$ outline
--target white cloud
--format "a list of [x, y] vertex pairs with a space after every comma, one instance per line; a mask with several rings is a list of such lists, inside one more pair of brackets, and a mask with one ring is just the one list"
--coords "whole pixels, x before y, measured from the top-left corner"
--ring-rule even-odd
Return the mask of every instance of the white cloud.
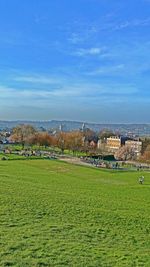
[[88, 56], [92, 56], [103, 55], [103, 54], [106, 49], [105, 47], [100, 47], [102, 48], [98, 47], [94, 47], [87, 49], [85, 48], [81, 48], [79, 49], [75, 52], [73, 54], [81, 57]]
[[1, 85], [0, 88], [1, 101], [4, 101], [1, 99], [15, 99], [16, 101], [21, 100], [25, 101], [29, 100], [31, 101], [45, 99], [47, 102], [48, 98], [50, 100], [54, 99], [56, 100], [60, 99], [60, 100], [64, 101], [64, 98], [70, 98], [75, 100], [76, 98], [87, 99], [91, 98], [92, 97], [101, 98], [105, 96], [109, 97], [110, 94], [115, 97], [118, 95], [130, 95], [135, 93], [138, 91], [137, 88], [130, 84], [121, 85], [119, 84], [112, 85], [106, 84], [101, 84], [91, 83], [79, 82], [81, 83], [66, 84], [62, 85], [62, 88], [58, 89], [49, 90], [45, 89], [36, 90], [35, 88], [21, 89], [22, 88], [19, 89], [8, 87]]
[[150, 26], [150, 17], [140, 18], [135, 18], [128, 20], [120, 20], [116, 19], [116, 16], [107, 16], [107, 15], [103, 17], [96, 21], [86, 22], [79, 22], [75, 24], [77, 30], [73, 32], [72, 33], [70, 29], [68, 40], [71, 44], [76, 45], [82, 44], [91, 41], [96, 39], [94, 38], [98, 38], [100, 33], [106, 31], [117, 31], [122, 30], [126, 28], [141, 27], [146, 27]]
[[85, 38], [81, 37], [82, 36], [78, 33], [72, 33], [70, 37], [68, 39], [69, 42], [73, 44], [77, 44], [82, 42], [84, 39]]
[[94, 75], [92, 76], [97, 75], [110, 74], [110, 75], [114, 73], [119, 73], [117, 72], [123, 71], [124, 67], [125, 67], [124, 64], [118, 64], [120, 65], [108, 66], [104, 66], [96, 69], [92, 71], [87, 73], [89, 75]]
[[150, 26], [150, 17], [149, 17], [145, 19], [136, 19], [128, 21], [125, 21], [117, 24], [113, 26], [113, 30], [119, 30], [130, 27], [139, 27]]
[[90, 39], [94, 36], [95, 36], [95, 34], [99, 32], [99, 28], [97, 23], [91, 22], [93, 23], [88, 23], [84, 21], [75, 21], [74, 23], [70, 25], [70, 30], [66, 33], [70, 36], [67, 39], [70, 44], [75, 45], [76, 45], [87, 42]]
[[18, 82], [23, 82], [32, 83], [36, 84], [34, 83], [47, 84], [51, 84], [56, 83], [56, 79], [55, 78], [47, 77], [39, 75], [33, 75], [31, 76], [18, 76], [13, 78], [13, 80], [17, 81]]

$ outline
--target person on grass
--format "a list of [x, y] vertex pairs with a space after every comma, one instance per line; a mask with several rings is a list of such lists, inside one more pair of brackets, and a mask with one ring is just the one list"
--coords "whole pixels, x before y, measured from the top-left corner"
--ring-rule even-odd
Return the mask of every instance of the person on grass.
[[143, 184], [144, 182], [144, 176], [140, 176], [139, 179], [139, 184]]

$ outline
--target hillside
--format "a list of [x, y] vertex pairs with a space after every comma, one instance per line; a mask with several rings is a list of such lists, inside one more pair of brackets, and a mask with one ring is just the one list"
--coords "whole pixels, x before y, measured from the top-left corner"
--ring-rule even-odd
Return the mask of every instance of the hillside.
[[31, 160], [27, 161], [20, 160], [16, 161], [0, 162], [0, 227], [1, 237], [0, 266], [97, 266], [119, 266], [141, 266], [150, 267], [149, 251], [150, 247], [149, 240], [149, 230], [150, 208], [149, 204], [150, 174], [145, 173], [145, 185], [139, 185], [137, 181], [137, 172], [102, 171], [101, 170], [78, 166], [56, 161], [40, 160]]

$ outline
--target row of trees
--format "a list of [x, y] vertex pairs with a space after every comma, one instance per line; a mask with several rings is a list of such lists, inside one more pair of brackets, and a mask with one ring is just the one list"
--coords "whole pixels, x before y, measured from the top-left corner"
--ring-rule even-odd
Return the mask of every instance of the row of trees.
[[47, 146], [53, 147], [57, 147], [62, 150], [60, 151], [63, 153], [65, 149], [71, 150], [74, 154], [77, 151], [83, 151], [88, 152], [89, 150], [89, 144], [84, 142], [84, 138], [85, 138], [82, 132], [78, 131], [66, 132], [59, 132], [54, 135], [51, 135], [47, 132], [40, 132], [36, 131], [34, 127], [30, 125], [20, 125], [16, 127], [13, 130], [11, 137], [11, 141], [13, 141], [22, 145], [22, 149], [24, 149], [24, 146], [27, 145], [34, 146], [32, 145], [42, 146], [49, 147]]

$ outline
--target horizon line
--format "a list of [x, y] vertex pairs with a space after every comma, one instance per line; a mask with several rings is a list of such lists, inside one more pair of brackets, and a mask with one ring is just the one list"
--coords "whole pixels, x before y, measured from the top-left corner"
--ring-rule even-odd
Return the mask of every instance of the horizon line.
[[142, 125], [144, 124], [149, 125], [150, 123], [150, 122], [115, 122], [111, 123], [107, 122], [90, 122], [84, 121], [68, 120], [67, 119], [61, 120], [57, 119], [45, 120], [36, 120], [24, 119], [8, 120], [1, 120], [0, 118], [0, 122], [50, 122], [54, 121], [59, 122], [68, 122], [81, 123], [90, 124], [105, 125], [117, 125], [115, 124], [120, 125], [120, 124], [129, 125], [134, 125], [132, 124], [138, 125]]

